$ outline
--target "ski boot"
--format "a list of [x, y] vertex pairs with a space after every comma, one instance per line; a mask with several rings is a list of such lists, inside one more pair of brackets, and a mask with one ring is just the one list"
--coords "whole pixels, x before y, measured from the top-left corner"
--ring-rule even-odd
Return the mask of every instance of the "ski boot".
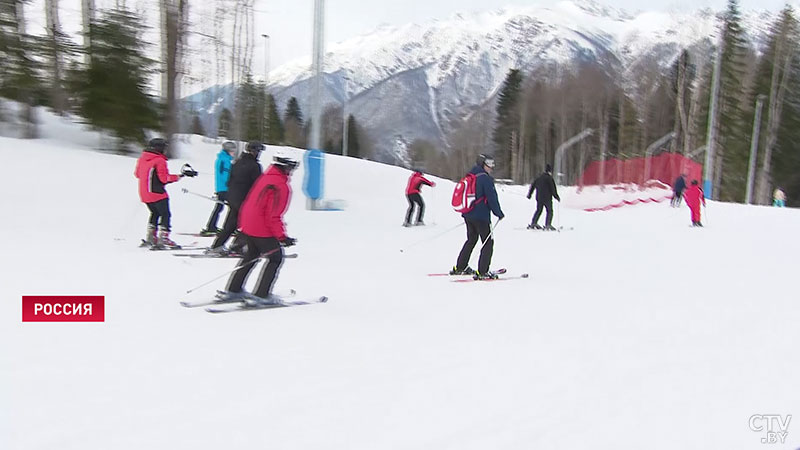
[[216, 299], [220, 302], [231, 302], [244, 301], [246, 296], [246, 292], [233, 292], [221, 290], [217, 290], [215, 296]]
[[154, 247], [157, 243], [157, 238], [156, 229], [153, 225], [148, 225], [147, 230], [146, 238], [142, 240], [140, 247]]
[[425, 225], [424, 221], [420, 220], [415, 223], [415, 226], [425, 226]]
[[207, 228], [200, 231], [199, 235], [203, 237], [214, 236], [218, 234], [220, 230], [217, 228]]
[[485, 272], [487, 273], [481, 273], [477, 271], [476, 271], [473, 276], [474, 281], [475, 280], [481, 280], [498, 279], [499, 277], [497, 273], [490, 271]]
[[165, 228], [161, 227], [159, 230], [158, 240], [156, 244], [151, 248], [156, 249], [179, 249], [182, 247], [176, 243], [169, 238], [170, 231]]
[[404, 227], [410, 227], [413, 225], [409, 222], [405, 222], [401, 225]]
[[544, 229], [546, 231], [557, 231], [557, 229], [551, 225], [546, 225]]
[[217, 247], [210, 247], [205, 250], [203, 254], [210, 257], [225, 257], [229, 255], [230, 251], [223, 246]]
[[453, 266], [449, 273], [451, 275], [471, 275], [475, 273], [475, 271], [469, 267], [464, 268], [466, 269], [461, 270], [456, 267], [457, 266]]
[[279, 305], [280, 303], [279, 299], [273, 295], [269, 294], [266, 298], [257, 296], [254, 294], [243, 292], [242, 291], [244, 304], [249, 307], [255, 307], [275, 305]]
[[537, 224], [529, 224], [527, 227], [527, 229], [532, 230], [530, 229], [536, 230], [540, 230], [543, 228]]

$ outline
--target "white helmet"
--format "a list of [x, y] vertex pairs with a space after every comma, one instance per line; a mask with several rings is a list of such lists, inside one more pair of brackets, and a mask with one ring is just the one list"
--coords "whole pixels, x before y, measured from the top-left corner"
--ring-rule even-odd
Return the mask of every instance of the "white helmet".
[[280, 166], [288, 170], [294, 170], [299, 164], [299, 160], [289, 152], [284, 149], [278, 149], [275, 153], [273, 157], [273, 165]]

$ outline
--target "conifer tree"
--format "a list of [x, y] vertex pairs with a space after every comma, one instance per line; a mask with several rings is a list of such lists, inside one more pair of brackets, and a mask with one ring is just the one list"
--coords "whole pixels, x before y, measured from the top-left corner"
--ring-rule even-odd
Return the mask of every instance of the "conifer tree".
[[77, 88], [79, 100], [78, 111], [90, 124], [98, 128], [110, 130], [119, 139], [118, 148], [122, 149], [124, 143], [137, 142], [142, 143], [145, 139], [145, 129], [158, 129], [159, 120], [156, 100], [148, 93], [148, 77], [155, 62], [145, 56], [145, 44], [142, 38], [144, 28], [141, 18], [128, 10], [120, 8], [103, 12], [100, 16], [90, 27], [93, 54], [89, 66], [79, 75]]
[[496, 109], [497, 115], [493, 138], [496, 150], [495, 157], [497, 164], [496, 176], [507, 177], [511, 176], [512, 144], [514, 134], [518, 134], [519, 124], [519, 109], [518, 105], [522, 81], [522, 75], [518, 69], [511, 69], [507, 75], [499, 95]]

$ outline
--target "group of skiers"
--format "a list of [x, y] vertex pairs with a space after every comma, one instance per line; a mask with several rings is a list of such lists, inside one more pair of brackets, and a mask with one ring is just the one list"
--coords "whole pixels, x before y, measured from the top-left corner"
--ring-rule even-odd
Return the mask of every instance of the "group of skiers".
[[[283, 218], [291, 199], [290, 176], [299, 164], [297, 159], [281, 151], [277, 151], [270, 166], [264, 173], [257, 159], [265, 147], [261, 142], [249, 142], [239, 159], [233, 162], [236, 149], [235, 143], [229, 141], [224, 143], [215, 163], [215, 179], [216, 201], [204, 234], [209, 235], [216, 231], [217, 235], [213, 244], [205, 253], [210, 256], [224, 256], [234, 252], [241, 254], [241, 260], [227, 282], [225, 291], [221, 291], [221, 298], [228, 300], [241, 300], [248, 304], [272, 304], [278, 301], [270, 294], [284, 257], [283, 248], [294, 245], [296, 240], [287, 236]], [[153, 138], [137, 162], [134, 175], [139, 179], [139, 191], [141, 200], [151, 212], [144, 244], [154, 249], [181, 248], [169, 238], [170, 226], [169, 198], [163, 186], [177, 181], [184, 176], [196, 176], [197, 172], [189, 167], [184, 169], [180, 175], [170, 174], [167, 169], [167, 158], [164, 154], [168, 144], [163, 138]], [[250, 272], [260, 258], [267, 258], [253, 293], [248, 293], [242, 289]], [[230, 207], [222, 230], [216, 228], [216, 223], [225, 203]], [[238, 228], [239, 232], [230, 249], [225, 249], [224, 244]]]
[[688, 188], [685, 179], [686, 175], [682, 173], [677, 177], [673, 187], [673, 194], [670, 205], [672, 207], [680, 207], [681, 200], [685, 199], [691, 213], [692, 226], [702, 227], [701, 218], [701, 210], [700, 205], [706, 208], [706, 205], [704, 193], [697, 180], [693, 180]]
[[[465, 223], [467, 237], [456, 259], [456, 263], [450, 271], [450, 275], [472, 275], [476, 279], [495, 279], [499, 276], [490, 269], [494, 243], [491, 219], [492, 214], [501, 221], [505, 216], [500, 206], [492, 175], [495, 168], [495, 160], [486, 154], [479, 154], [475, 165], [460, 183], [464, 183], [462, 191], [468, 203], [456, 211], [463, 211], [461, 215]], [[548, 164], [544, 172], [534, 180], [527, 195], [528, 200], [536, 190], [537, 208], [528, 229], [556, 230], [552, 225], [553, 212], [552, 199], [560, 200], [552, 174], [552, 167]], [[435, 186], [434, 183], [424, 177], [421, 171], [415, 169], [409, 178], [406, 190], [406, 196], [409, 204], [403, 226], [412, 226], [411, 220], [415, 206], [419, 206], [415, 225], [423, 225], [424, 203], [419, 191], [423, 185]], [[477, 271], [469, 267], [469, 261], [479, 238], [482, 242]], [[544, 228], [537, 224], [544, 208], [547, 212]]]

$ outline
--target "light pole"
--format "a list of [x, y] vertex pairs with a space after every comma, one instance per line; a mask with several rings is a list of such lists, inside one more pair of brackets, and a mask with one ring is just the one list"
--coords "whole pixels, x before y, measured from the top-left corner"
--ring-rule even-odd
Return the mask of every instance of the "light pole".
[[645, 154], [645, 168], [644, 179], [642, 184], [643, 186], [650, 179], [651, 165], [651, 158], [652, 153], [663, 145], [667, 142], [671, 140], [676, 136], [676, 132], [670, 132], [653, 143], [646, 149]]
[[720, 36], [712, 75], [712, 89], [709, 108], [709, 123], [706, 144], [707, 149], [706, 154], [703, 177], [704, 181], [703, 188], [705, 198], [713, 198], [712, 187], [714, 171], [713, 167], [715, 155], [716, 141], [716, 136], [718, 124], [718, 99], [720, 87], [720, 78], [721, 62], [724, 42], [723, 39], [724, 32], [720, 32]]
[[324, 57], [324, 0], [315, 0], [314, 5], [314, 29], [313, 36], [312, 69], [311, 102], [311, 127], [309, 149], [321, 149], [321, 135], [322, 84]]
[[755, 168], [757, 157], [758, 146], [761, 118], [761, 113], [764, 100], [767, 96], [763, 94], [759, 94], [757, 98], [755, 116], [753, 126], [754, 131], [752, 136], [750, 154], [746, 192], [745, 204], [752, 204], [752, 195], [754, 180]]
[[268, 84], [269, 80], [269, 42], [270, 36], [267, 34], [260, 35], [265, 39], [264, 62], [264, 86], [265, 90], [264, 107], [262, 133], [262, 141], [264, 144], [267, 140], [269, 129], [269, 102], [268, 98], [269, 94]]
[[555, 151], [554, 172], [557, 184], [561, 186], [561, 171], [563, 155], [566, 149], [593, 134], [594, 130], [591, 128], [586, 128], [585, 130], [569, 139], [560, 145]]
[[[348, 156], [348, 147], [349, 129], [348, 125], [347, 102], [347, 88], [346, 84], [343, 87], [343, 113], [342, 111], [343, 119], [343, 137], [342, 156]], [[346, 82], [350, 81], [350, 77], [342, 77], [343, 81]]]

